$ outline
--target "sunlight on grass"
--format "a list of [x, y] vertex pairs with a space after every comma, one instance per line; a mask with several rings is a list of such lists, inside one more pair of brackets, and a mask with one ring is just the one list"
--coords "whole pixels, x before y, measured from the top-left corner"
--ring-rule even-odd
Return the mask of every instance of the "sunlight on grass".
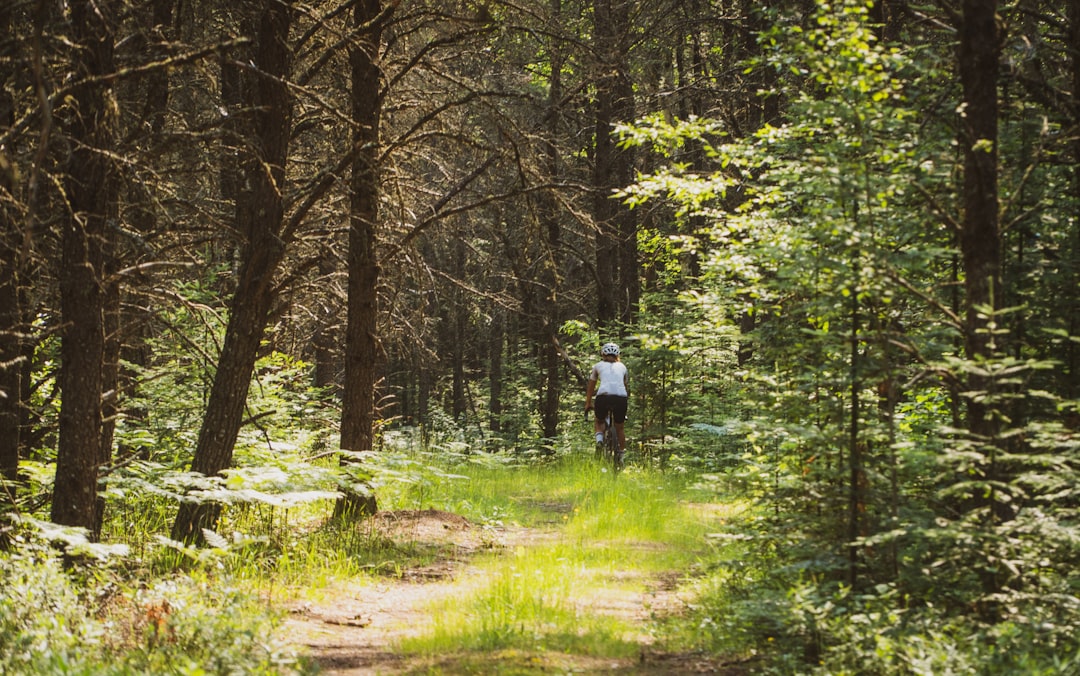
[[[692, 477], [633, 465], [617, 476], [586, 453], [566, 455], [542, 464], [525, 464], [505, 455], [416, 453], [384, 455], [375, 485], [381, 512], [435, 510], [462, 515], [492, 550], [471, 559], [474, 572], [455, 582], [455, 592], [431, 603], [428, 623], [395, 646], [400, 652], [431, 660], [450, 653], [467, 662], [473, 654], [503, 652], [509, 661], [551, 660], [559, 656], [619, 660], [635, 659], [644, 645], [667, 632], [683, 643], [682, 626], [659, 627], [650, 613], [650, 596], [661, 584], [669, 594], [674, 584], [689, 584], [685, 574], [716, 555], [708, 536], [730, 513], [715, 502], [715, 492], [695, 487]], [[266, 600], [331, 598], [342, 589], [395, 577], [449, 555], [438, 545], [390, 537], [374, 527], [374, 520], [339, 523], [330, 519], [331, 504], [309, 503], [288, 510], [256, 505], [226, 511], [222, 531], [259, 533], [222, 552], [216, 565]]]
[[[320, 604], [463, 554], [469, 558], [469, 571], [431, 601], [424, 626], [410, 628], [393, 648], [434, 665], [448, 658], [463, 669], [472, 662], [490, 667], [497, 654], [500, 673], [529, 673], [534, 668], [562, 671], [635, 662], [645, 645], [702, 645], [693, 641], [694, 626], [672, 618], [658, 623], [670, 610], [682, 608], [673, 590], [688, 602], [700, 593], [709, 614], [689, 612], [694, 621], [720, 616], [717, 577], [703, 573], [717, 558], [717, 548], [710, 534], [742, 507], [717, 503], [717, 490], [698, 485], [694, 476], [635, 465], [616, 475], [587, 452], [569, 453], [539, 462], [510, 455], [413, 449], [373, 455], [369, 465], [381, 513], [435, 510], [459, 515], [470, 544], [419, 538], [386, 529], [387, 520], [334, 521], [332, 500], [230, 504], [223, 512], [212, 547], [160, 546], [147, 533], [162, 529], [161, 498], [151, 494], [110, 525], [134, 547], [151, 553], [150, 566], [166, 570], [178, 567], [232, 583], [270, 606], [301, 600]], [[654, 614], [653, 601], [660, 592], [667, 604]]]
[[648, 630], [644, 596], [659, 574], [686, 570], [708, 551], [707, 534], [724, 514], [701, 508], [686, 498], [694, 492], [679, 478], [647, 470], [634, 470], [615, 476], [587, 458], [568, 458], [547, 468], [514, 471], [467, 468], [468, 480], [448, 487], [447, 504], [481, 505], [540, 532], [558, 534], [515, 545], [507, 552], [496, 552], [475, 563], [481, 569], [475, 591], [432, 604], [432, 622], [425, 635], [403, 640], [398, 649], [409, 654], [436, 655], [450, 651], [543, 650], [613, 658], [630, 657], [640, 650], [641, 635]]
[[400, 648], [403, 652], [432, 655], [452, 651], [486, 651], [509, 648], [528, 650], [551, 650], [589, 655], [628, 656], [638, 648], [632, 637], [633, 627], [626, 618], [592, 612], [603, 592], [616, 586], [601, 569], [591, 568], [573, 553], [578, 550], [564, 546], [546, 547], [528, 547], [518, 545], [510, 555], [495, 555], [481, 563], [483, 587], [471, 595], [441, 601], [432, 607], [432, 623], [426, 636], [404, 640]]

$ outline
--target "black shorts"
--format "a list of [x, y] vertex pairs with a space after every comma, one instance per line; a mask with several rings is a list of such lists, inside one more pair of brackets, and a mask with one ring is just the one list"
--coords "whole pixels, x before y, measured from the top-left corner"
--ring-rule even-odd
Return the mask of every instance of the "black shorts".
[[594, 402], [594, 411], [596, 420], [601, 421], [605, 419], [609, 410], [612, 412], [613, 419], [615, 423], [624, 423], [626, 418], [628, 403], [628, 398], [621, 396], [604, 394], [596, 396]]

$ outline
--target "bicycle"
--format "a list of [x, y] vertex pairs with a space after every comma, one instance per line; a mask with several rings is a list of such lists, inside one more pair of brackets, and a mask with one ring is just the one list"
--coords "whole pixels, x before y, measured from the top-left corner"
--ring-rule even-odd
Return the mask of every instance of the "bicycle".
[[[618, 436], [611, 411], [608, 412], [604, 420], [603, 441], [597, 444], [596, 449], [596, 455], [597, 459], [605, 463], [611, 462], [614, 472], [619, 472], [623, 467], [623, 457], [624, 453], [619, 449], [619, 443]], [[587, 412], [586, 418], [589, 419]]]

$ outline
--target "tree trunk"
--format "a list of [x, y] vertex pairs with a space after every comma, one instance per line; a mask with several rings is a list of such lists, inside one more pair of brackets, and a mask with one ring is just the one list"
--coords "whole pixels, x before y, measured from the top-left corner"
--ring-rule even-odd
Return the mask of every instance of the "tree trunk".
[[[996, 0], [964, 0], [962, 24], [959, 35], [959, 67], [963, 91], [962, 121], [960, 141], [964, 154], [963, 213], [960, 237], [960, 247], [964, 270], [965, 306], [965, 349], [968, 360], [992, 359], [996, 350], [989, 330], [993, 312], [1001, 301], [1001, 236], [998, 218], [999, 211], [997, 177], [998, 108], [997, 85], [1000, 43], [997, 26]], [[982, 478], [990, 487], [1003, 478], [998, 460], [999, 426], [994, 403], [979, 396], [969, 396], [966, 401], [968, 431], [986, 457]], [[979, 572], [984, 592], [989, 596], [998, 593], [1004, 584], [1003, 571], [988, 563]], [[1000, 502], [991, 488], [988, 494], [977, 496], [978, 506], [987, 510], [989, 528], [1006, 515], [999, 508]], [[980, 394], [992, 393], [994, 383], [978, 369], [968, 375], [967, 391]], [[983, 609], [988, 621], [997, 618], [994, 603]]]
[[[222, 52], [219, 64], [219, 101], [225, 116], [221, 123], [222, 141], [217, 150], [220, 160], [218, 179], [221, 201], [226, 210], [220, 215], [223, 222], [230, 218], [235, 219], [244, 178], [241, 159], [246, 151], [244, 147], [246, 137], [251, 134], [242, 79], [242, 68], [232, 54]], [[228, 267], [232, 269], [238, 257], [236, 250], [238, 242], [225, 231], [220, 234], [212, 234], [206, 249], [206, 265], [211, 269]], [[236, 293], [234, 275], [216, 274], [214, 280], [217, 297], [224, 298]], [[230, 204], [233, 210], [231, 216], [227, 211]]]
[[[22, 387], [22, 370], [20, 360], [22, 352], [20, 337], [24, 331], [20, 298], [20, 251], [19, 232], [12, 210], [0, 204], [0, 227], [3, 233], [0, 243], [0, 477], [8, 482], [17, 482], [20, 453], [21, 425], [20, 415]], [[5, 190], [10, 184], [7, 173], [0, 167], [0, 190]], [[0, 492], [0, 501], [12, 492], [8, 490]]]
[[[1069, 267], [1072, 278], [1066, 309], [1068, 334], [1072, 336], [1080, 335], [1080, 214], [1073, 213], [1073, 231], [1071, 235]], [[1080, 348], [1075, 341], [1067, 341], [1065, 351], [1066, 381], [1064, 391], [1065, 399], [1075, 399], [1080, 396]], [[1080, 50], [1073, 49], [1071, 64], [1073, 107], [1073, 129], [1080, 123]], [[1080, 0], [1069, 0], [1067, 9], [1068, 17], [1068, 45], [1080, 45]], [[1074, 209], [1080, 209], [1080, 136], [1075, 135], [1072, 145], [1073, 163], [1073, 191]]]
[[[15, 178], [13, 160], [5, 151], [0, 151], [0, 478], [12, 483], [17, 482], [21, 440], [22, 369], [20, 362], [24, 331], [21, 292], [25, 240], [14, 200]], [[15, 122], [14, 100], [10, 92], [16, 72], [10, 71], [0, 79], [0, 133], [6, 133]], [[0, 60], [10, 63], [15, 47], [11, 8], [7, 3], [0, 7]], [[14, 496], [14, 490], [0, 491], [0, 501]]]
[[[853, 589], [857, 589], [860, 566], [860, 547], [855, 544], [860, 536], [865, 535], [864, 515], [866, 510], [866, 486], [864, 442], [860, 438], [861, 431], [860, 418], [860, 357], [859, 353], [861, 313], [859, 300], [858, 277], [850, 290], [850, 319], [851, 323], [849, 377], [850, 381], [849, 442], [848, 464], [849, 474], [848, 497], [848, 577], [847, 582]], [[855, 255], [852, 270], [859, 270], [859, 257]]]
[[[638, 231], [637, 212], [631, 210], [612, 197], [616, 227], [618, 235], [619, 277], [618, 319], [625, 325], [630, 325], [636, 317], [640, 304], [641, 289], [637, 240]], [[612, 24], [616, 47], [614, 51], [612, 101], [613, 123], [628, 123], [636, 119], [634, 93], [628, 60], [631, 38], [630, 1], [624, 0], [612, 3]], [[615, 147], [612, 190], [622, 190], [634, 183], [634, 151], [627, 148], [620, 149]]]
[[[115, 242], [109, 241], [104, 251], [102, 297], [103, 345], [101, 368], [101, 424], [99, 447], [99, 466], [105, 467], [111, 463], [114, 436], [119, 407], [121, 340], [121, 287], [118, 274], [119, 270]], [[105, 502], [103, 496], [97, 496], [92, 531], [95, 537], [99, 537], [104, 522]]]
[[[468, 324], [468, 293], [462, 289], [454, 287], [449, 293], [450, 301], [447, 308], [447, 320], [445, 324], [448, 337], [445, 353], [449, 358], [451, 369], [451, 398], [450, 407], [453, 420], [463, 427], [467, 421], [468, 407], [466, 373], [466, 347]], [[450, 266], [456, 279], [464, 279], [466, 254], [463, 237], [456, 237], [452, 246]]]
[[[65, 172], [65, 187], [72, 210], [63, 227], [60, 279], [61, 311], [63, 326], [59, 380], [62, 397], [57, 460], [51, 518], [55, 523], [95, 529], [98, 471], [108, 450], [101, 447], [103, 363], [105, 346], [103, 278], [110, 220], [115, 218], [116, 198], [115, 170], [109, 158], [116, 139], [111, 85], [98, 83], [76, 85], [70, 98], [71, 110], [67, 130], [73, 146]], [[77, 0], [71, 3], [71, 31], [76, 49], [75, 78], [92, 80], [113, 72], [114, 40], [109, 4]]]
[[[999, 40], [996, 22], [996, 0], [965, 0], [963, 4], [963, 22], [960, 33], [959, 62], [964, 98], [961, 143], [964, 152], [963, 219], [961, 226], [960, 246], [965, 274], [965, 350], [969, 359], [991, 357], [993, 352], [992, 337], [986, 329], [990, 320], [985, 314], [986, 309], [995, 309], [1000, 300], [1001, 266], [1001, 236], [998, 219], [997, 158], [997, 80], [999, 68]], [[987, 439], [994, 437], [995, 425], [985, 404], [968, 401], [968, 427], [974, 435]], [[973, 374], [969, 383], [970, 391], [982, 392], [991, 384]]]
[[[335, 297], [331, 291], [320, 297], [321, 303], [317, 310], [316, 323], [312, 341], [314, 367], [313, 383], [316, 388], [329, 389], [337, 383], [337, 372], [338, 338], [340, 325], [338, 308]], [[338, 258], [323, 253], [318, 260], [319, 277], [323, 280], [330, 280], [338, 271]]]
[[[379, 177], [377, 165], [382, 102], [380, 97], [381, 71], [378, 61], [383, 29], [381, 0], [359, 0], [354, 7], [353, 24], [358, 33], [350, 52], [352, 100], [353, 145], [365, 149], [358, 153], [352, 167], [348, 263], [347, 320], [345, 352], [345, 372], [341, 426], [341, 447], [348, 450], [369, 451], [374, 448], [377, 373], [380, 360], [378, 287], [381, 273], [377, 249], [379, 218]], [[374, 495], [353, 495], [338, 503], [335, 513], [339, 516], [347, 512], [374, 514], [378, 508]]]
[[503, 349], [506, 330], [505, 311], [501, 308], [496, 307], [493, 311], [491, 320], [492, 324], [488, 339], [489, 366], [488, 370], [489, 388], [489, 430], [496, 434], [502, 432], [503, 394]]
[[[561, 307], [560, 272], [562, 268], [562, 235], [557, 198], [552, 194], [544, 194], [539, 197], [541, 204], [539, 209], [540, 225], [544, 243], [541, 290], [547, 294], [540, 310], [543, 314], [541, 329], [536, 338], [540, 350], [542, 375], [540, 406], [543, 438], [551, 442], [558, 436], [559, 406], [561, 397], [560, 358], [554, 339], [562, 323]], [[551, 181], [556, 182], [561, 174], [560, 156], [556, 140], [559, 134], [563, 93], [561, 76], [565, 60], [560, 41], [552, 38], [549, 45], [551, 75], [547, 100], [547, 138], [544, 144], [544, 170]], [[561, 24], [562, 0], [551, 0], [550, 9], [554, 20]]]
[[[231, 465], [235, 443], [241, 426], [255, 361], [274, 300], [273, 279], [286, 249], [279, 235], [283, 222], [282, 188], [284, 180], [291, 121], [292, 101], [284, 80], [289, 71], [291, 53], [287, 42], [291, 16], [291, 3], [266, 0], [245, 6], [245, 23], [251, 22], [256, 48], [252, 62], [259, 65], [261, 73], [243, 72], [241, 82], [252, 109], [250, 122], [252, 154], [242, 160], [243, 181], [236, 200], [236, 227], [241, 236], [241, 264], [222, 348], [191, 469], [210, 477]], [[185, 503], [180, 508], [173, 530], [173, 538], [189, 542], [200, 539], [203, 529], [214, 529], [220, 510], [217, 505]]]

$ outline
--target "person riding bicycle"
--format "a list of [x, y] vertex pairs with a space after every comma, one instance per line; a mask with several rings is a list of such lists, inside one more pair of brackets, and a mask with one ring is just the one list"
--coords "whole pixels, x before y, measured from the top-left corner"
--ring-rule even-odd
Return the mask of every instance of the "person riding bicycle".
[[626, 417], [628, 400], [628, 370], [620, 359], [620, 349], [617, 344], [610, 342], [603, 345], [601, 349], [602, 360], [594, 365], [586, 385], [586, 394], [585, 411], [594, 410], [594, 428], [597, 443], [603, 443], [604, 420], [610, 410], [617, 434], [620, 460], [625, 448], [625, 438], [624, 425]]

